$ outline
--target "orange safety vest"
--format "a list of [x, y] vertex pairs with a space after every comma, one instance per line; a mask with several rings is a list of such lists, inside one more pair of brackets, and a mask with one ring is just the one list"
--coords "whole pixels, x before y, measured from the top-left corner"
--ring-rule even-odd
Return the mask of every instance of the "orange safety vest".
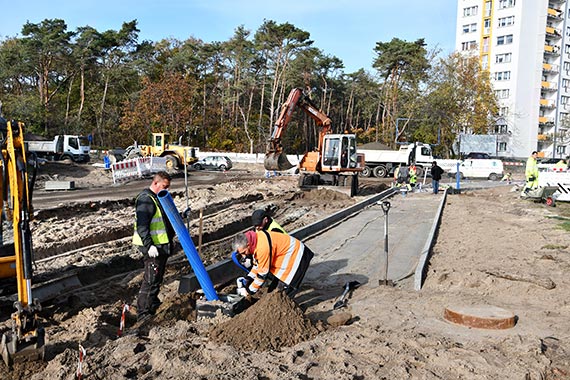
[[[249, 288], [250, 292], [255, 293], [262, 287], [268, 274], [272, 274], [281, 281], [288, 285], [290, 284], [299, 266], [304, 250], [304, 244], [299, 240], [289, 235], [277, 232], [267, 231], [256, 231], [257, 237], [257, 244], [253, 255], [254, 265], [249, 275], [253, 280]], [[265, 233], [269, 234], [271, 241], [271, 252], [269, 252], [269, 242]]]

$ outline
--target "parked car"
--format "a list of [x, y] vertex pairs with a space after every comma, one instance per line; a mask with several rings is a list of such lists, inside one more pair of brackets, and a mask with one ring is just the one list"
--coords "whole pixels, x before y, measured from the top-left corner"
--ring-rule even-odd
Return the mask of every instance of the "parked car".
[[206, 156], [194, 163], [193, 166], [196, 170], [205, 170], [203, 169], [218, 170], [225, 171], [231, 169], [233, 165], [229, 157], [225, 156]]
[[552, 170], [554, 167], [562, 158], [547, 158], [549, 159], [544, 159], [539, 161], [537, 165], [540, 172], [541, 171], [545, 171]]
[[464, 158], [467, 159], [491, 159], [490, 155], [488, 153], [480, 152], [471, 152]]
[[[503, 164], [501, 160], [495, 159], [465, 159], [459, 166], [460, 178], [486, 178], [492, 180], [497, 180], [502, 178], [503, 174]], [[447, 174], [451, 177], [455, 177], [457, 171], [457, 167], [452, 167]]]

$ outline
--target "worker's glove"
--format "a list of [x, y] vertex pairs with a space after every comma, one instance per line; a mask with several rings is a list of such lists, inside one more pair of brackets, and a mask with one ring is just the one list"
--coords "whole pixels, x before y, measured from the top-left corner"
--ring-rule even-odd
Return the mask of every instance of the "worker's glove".
[[149, 257], [154, 258], [158, 257], [159, 253], [157, 247], [153, 245], [148, 249], [148, 253]]
[[188, 219], [190, 217], [191, 209], [190, 207], [189, 207], [184, 210], [184, 211], [180, 213], [181, 218], [184, 219]]
[[536, 178], [534, 176], [530, 176], [528, 179], [529, 182], [531, 182], [535, 181]]
[[243, 297], [247, 297], [248, 295], [248, 293], [245, 287], [242, 287], [237, 289], [237, 294]]
[[241, 260], [242, 265], [246, 268], [249, 269], [252, 267], [252, 260], [251, 255], [249, 255], [247, 256]]
[[248, 285], [246, 280], [245, 277], [240, 277], [236, 280], [237, 286], [237, 288], [244, 288]]

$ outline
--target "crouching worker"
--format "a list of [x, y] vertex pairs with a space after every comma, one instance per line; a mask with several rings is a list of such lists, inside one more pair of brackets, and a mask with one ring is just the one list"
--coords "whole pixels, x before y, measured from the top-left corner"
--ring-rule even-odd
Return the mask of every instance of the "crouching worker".
[[277, 232], [257, 231], [249, 231], [236, 235], [233, 242], [233, 250], [243, 257], [250, 257], [253, 265], [248, 275], [246, 285], [238, 289], [238, 294], [245, 296], [249, 294], [255, 294], [264, 284], [270, 274], [274, 276], [283, 284], [285, 293], [292, 298], [297, 293], [314, 254], [306, 245], [294, 237]]

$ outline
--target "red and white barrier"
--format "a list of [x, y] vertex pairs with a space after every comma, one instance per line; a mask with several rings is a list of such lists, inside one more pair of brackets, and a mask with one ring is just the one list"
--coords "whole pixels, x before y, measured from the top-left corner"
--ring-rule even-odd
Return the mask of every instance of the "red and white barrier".
[[135, 178], [141, 178], [144, 176], [161, 171], [166, 170], [166, 158], [162, 157], [141, 157], [118, 162], [111, 165], [112, 174], [114, 183]]

